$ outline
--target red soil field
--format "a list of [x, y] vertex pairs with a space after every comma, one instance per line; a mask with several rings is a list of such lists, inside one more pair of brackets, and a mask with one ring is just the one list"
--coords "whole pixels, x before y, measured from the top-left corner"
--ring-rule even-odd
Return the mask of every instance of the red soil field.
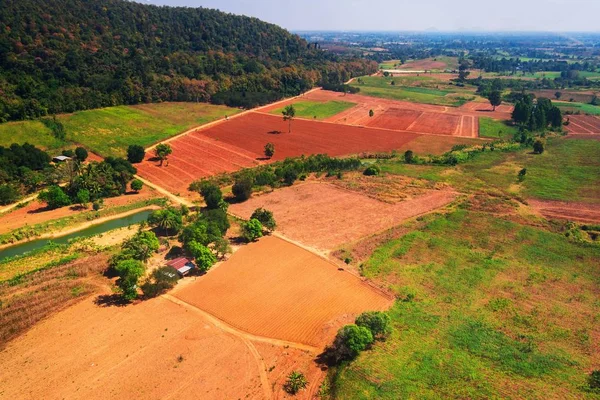
[[[45, 210], [46, 205], [36, 200], [34, 200], [23, 208], [15, 209], [0, 216], [0, 234], [28, 225], [33, 225], [56, 219], [78, 214], [82, 212], [92, 210], [91, 205], [86, 209], [82, 209], [77, 206], [70, 206], [52, 210]], [[117, 197], [104, 199], [104, 208], [121, 206], [149, 199], [157, 196], [156, 192], [149, 188], [145, 187], [138, 193], [129, 193], [125, 195]]]
[[[175, 193], [185, 193], [190, 183], [195, 180], [225, 172], [232, 172], [241, 169], [255, 166], [259, 164], [257, 160], [261, 157], [262, 149], [257, 153], [250, 152], [241, 147], [237, 147], [227, 143], [215, 140], [199, 132], [194, 132], [169, 142], [173, 150], [172, 154], [164, 165], [160, 166], [159, 162], [153, 160], [153, 154], [147, 154], [146, 158], [143, 163], [136, 165], [139, 175]], [[236, 119], [227, 123], [238, 121]]]
[[174, 294], [179, 299], [205, 311], [236, 328], [254, 335], [322, 347], [330, 342], [339, 328], [360, 313], [369, 310], [385, 310], [392, 304], [393, 300], [357, 277], [345, 271], [341, 271], [333, 264], [285, 240], [269, 236], [236, 251], [228, 261], [206, 275]]
[[247, 219], [256, 208], [262, 207], [272, 211], [280, 232], [291, 239], [322, 251], [332, 250], [344, 244], [395, 226], [405, 220], [434, 210], [446, 205], [454, 200], [458, 194], [448, 189], [431, 191], [423, 196], [393, 204], [385, 203], [352, 191], [342, 189], [327, 183], [315, 183], [311, 182], [277, 190], [268, 194], [254, 197], [243, 203], [234, 204], [228, 209], [234, 214]]
[[568, 115], [564, 117], [569, 119], [569, 125], [565, 126], [570, 135], [571, 134], [576, 135], [600, 135], [600, 118], [592, 116], [584, 115]]
[[164, 399], [239, 399], [286, 398], [282, 386], [287, 375], [294, 370], [305, 372], [311, 387], [299, 396], [316, 392], [322, 373], [314, 362], [316, 354], [291, 347], [286, 348], [268, 343], [255, 342], [223, 330], [201, 313], [162, 297], [123, 307], [104, 307], [96, 305], [91, 297], [37, 324], [30, 331], [9, 343], [1, 353], [0, 397], [8, 399]]
[[420, 111], [397, 108], [390, 108], [380, 113], [378, 113], [365, 124], [369, 126], [398, 130], [407, 130], [423, 113]]
[[458, 128], [461, 118], [459, 115], [447, 114], [424, 112], [421, 116], [414, 121], [408, 128], [409, 131], [420, 132], [428, 132], [449, 135], [454, 135]]
[[600, 223], [600, 205], [576, 202], [547, 201], [533, 200], [528, 200], [529, 205], [545, 217], [551, 219], [562, 219], [579, 222]]

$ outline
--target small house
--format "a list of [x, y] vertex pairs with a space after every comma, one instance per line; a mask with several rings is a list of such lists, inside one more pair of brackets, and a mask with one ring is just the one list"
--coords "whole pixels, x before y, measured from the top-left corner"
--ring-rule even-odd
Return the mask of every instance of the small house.
[[65, 162], [72, 159], [71, 158], [71, 157], [66, 156], [62, 155], [58, 156], [56, 156], [52, 158], [52, 161], [57, 163], [61, 162]]
[[177, 271], [182, 277], [186, 275], [193, 269], [196, 267], [194, 263], [189, 259], [184, 257], [179, 257], [168, 262], [167, 265], [177, 270]]

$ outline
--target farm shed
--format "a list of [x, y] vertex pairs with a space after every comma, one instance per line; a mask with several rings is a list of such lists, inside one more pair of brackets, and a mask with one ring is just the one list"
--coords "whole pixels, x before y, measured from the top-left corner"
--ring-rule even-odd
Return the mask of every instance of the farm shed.
[[64, 162], [68, 160], [71, 160], [71, 157], [66, 156], [62, 155], [58, 156], [56, 156], [52, 158], [52, 161], [55, 162]]
[[196, 267], [194, 263], [190, 260], [184, 257], [180, 257], [175, 259], [168, 262], [167, 265], [177, 270], [177, 271], [182, 277], [186, 275], [193, 269]]

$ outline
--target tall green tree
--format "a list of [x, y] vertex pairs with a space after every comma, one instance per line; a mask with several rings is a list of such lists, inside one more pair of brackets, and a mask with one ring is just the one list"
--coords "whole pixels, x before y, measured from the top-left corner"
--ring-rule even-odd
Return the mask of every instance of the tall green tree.
[[502, 96], [500, 91], [496, 90], [494, 90], [489, 94], [488, 99], [490, 103], [493, 107], [493, 111], [495, 111], [497, 106], [501, 105], [502, 101]]
[[288, 133], [291, 133], [291, 125], [292, 121], [295, 117], [296, 113], [296, 111], [293, 105], [287, 105], [282, 112], [284, 121], [288, 121]]
[[183, 221], [182, 216], [180, 210], [171, 207], [166, 208], [154, 211], [149, 215], [148, 219], [148, 223], [152, 226], [158, 228], [164, 232], [165, 236], [174, 235], [178, 234], [181, 230], [183, 226]]
[[156, 157], [160, 159], [160, 165], [162, 166], [164, 161], [167, 161], [167, 166], [168, 164], [168, 156], [172, 154], [172, 149], [170, 145], [162, 143], [157, 145], [155, 149], [155, 153]]

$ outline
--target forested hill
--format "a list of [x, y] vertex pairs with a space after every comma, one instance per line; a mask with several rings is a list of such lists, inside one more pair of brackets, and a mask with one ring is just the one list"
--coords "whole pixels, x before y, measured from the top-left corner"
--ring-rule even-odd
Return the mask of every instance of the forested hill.
[[356, 75], [374, 72], [377, 66], [364, 60], [340, 60], [315, 48], [298, 37], [279, 27], [256, 19], [202, 8], [160, 7], [119, 0], [3, 0], [0, 4], [0, 121], [34, 118], [44, 115], [115, 105], [162, 101], [210, 101], [238, 106], [253, 106], [298, 93], [318, 84], [338, 84]]

